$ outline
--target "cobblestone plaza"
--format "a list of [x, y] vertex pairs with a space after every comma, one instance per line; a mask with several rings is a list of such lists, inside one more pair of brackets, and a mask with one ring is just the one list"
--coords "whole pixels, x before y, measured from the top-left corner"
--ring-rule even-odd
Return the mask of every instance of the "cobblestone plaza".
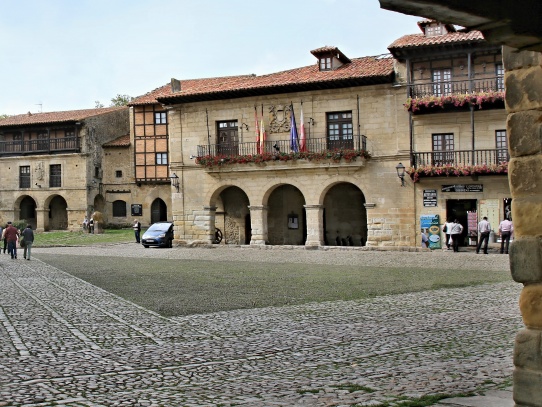
[[522, 286], [513, 282], [428, 291], [353, 301], [339, 301], [283, 307], [240, 310], [182, 317], [166, 318], [120, 298], [40, 261], [40, 253], [79, 254], [111, 257], [112, 261], [140, 256], [176, 259], [212, 259], [272, 262], [278, 254], [283, 261], [325, 264], [395, 265], [427, 267], [428, 261], [441, 268], [454, 256], [457, 268], [484, 269], [489, 272], [509, 269], [507, 255], [482, 256], [469, 253], [341, 250], [340, 257], [336, 250], [226, 248], [208, 249], [134, 250], [134, 243], [90, 248], [35, 248], [33, 261], [11, 260], [8, 255], [0, 255], [0, 406], [304, 406], [392, 406], [404, 400], [417, 400], [427, 395], [447, 394], [451, 396], [507, 388], [511, 385], [513, 344], [516, 331], [523, 326], [516, 301]]

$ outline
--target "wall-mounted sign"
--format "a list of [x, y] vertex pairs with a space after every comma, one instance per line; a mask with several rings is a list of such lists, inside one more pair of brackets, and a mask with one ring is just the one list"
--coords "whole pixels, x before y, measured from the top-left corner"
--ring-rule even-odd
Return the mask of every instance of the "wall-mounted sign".
[[481, 184], [456, 184], [452, 185], [442, 185], [442, 187], [441, 191], [444, 192], [483, 192], [483, 185]]
[[131, 207], [131, 215], [134, 216], [142, 216], [142, 205], [140, 204], [132, 204]]
[[437, 190], [433, 189], [429, 190], [423, 190], [423, 206], [426, 207], [436, 207], [437, 205]]
[[420, 215], [420, 222], [421, 232], [425, 234], [428, 238], [428, 247], [431, 249], [441, 249], [440, 228], [440, 219], [439, 215]]

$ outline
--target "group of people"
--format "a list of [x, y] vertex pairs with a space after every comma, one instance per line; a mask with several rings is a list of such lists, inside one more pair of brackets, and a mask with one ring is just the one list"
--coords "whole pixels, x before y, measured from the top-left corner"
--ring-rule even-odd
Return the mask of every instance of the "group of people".
[[[8, 222], [3, 229], [0, 225], [1, 242], [3, 243], [3, 253], [5, 254], [7, 249], [8, 254], [10, 254], [12, 259], [17, 259], [17, 246], [19, 245], [25, 249], [23, 255], [25, 260], [30, 260], [31, 256], [31, 250], [34, 240], [34, 233], [30, 224], [28, 224], [22, 232], [13, 225], [12, 222]], [[2, 248], [0, 244], [0, 251]]]
[[[458, 252], [460, 238], [463, 231], [463, 227], [456, 218], [452, 221], [449, 220], [444, 224], [443, 231], [446, 235], [446, 245], [448, 250], [453, 250], [454, 252]], [[488, 247], [490, 234], [492, 229], [487, 217], [484, 217], [478, 224], [478, 242], [476, 250], [476, 253], [479, 254], [482, 248], [484, 254], [488, 254]], [[508, 254], [510, 241], [514, 230], [512, 221], [507, 217], [501, 222], [500, 222], [498, 231], [501, 241], [500, 254]], [[422, 238], [422, 246], [423, 244], [423, 236]]]
[[88, 231], [88, 233], [94, 233], [94, 220], [91, 216], [90, 220], [86, 217], [85, 217], [82, 225], [84, 231]]

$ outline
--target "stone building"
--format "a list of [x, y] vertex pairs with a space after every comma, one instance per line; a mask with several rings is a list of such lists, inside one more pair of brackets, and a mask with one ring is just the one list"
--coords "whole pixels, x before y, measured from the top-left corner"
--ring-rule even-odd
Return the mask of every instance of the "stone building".
[[[477, 222], [486, 215], [496, 233], [503, 217], [510, 217], [511, 197], [507, 175], [509, 158], [504, 103], [504, 74], [501, 47], [487, 42], [480, 31], [472, 30], [458, 30], [452, 25], [430, 20], [419, 21], [421, 33], [406, 35], [393, 42], [388, 48], [397, 61], [398, 82], [405, 86], [405, 102], [409, 116], [410, 161], [411, 167], [408, 171], [413, 182], [416, 218], [438, 216], [441, 224], [447, 219], [457, 219], [464, 227], [462, 245], [475, 244], [477, 240]], [[429, 238], [436, 238], [430, 245], [437, 248], [439, 230], [433, 224]], [[417, 229], [423, 229], [423, 225], [418, 224]]]
[[128, 119], [128, 107], [111, 107], [107, 108], [17, 115], [0, 120], [0, 158], [2, 178], [0, 193], [0, 222], [24, 219], [38, 231], [62, 229], [79, 229], [85, 216], [89, 216], [95, 210], [104, 211], [102, 180], [104, 173], [102, 144], [123, 134], [129, 134]]

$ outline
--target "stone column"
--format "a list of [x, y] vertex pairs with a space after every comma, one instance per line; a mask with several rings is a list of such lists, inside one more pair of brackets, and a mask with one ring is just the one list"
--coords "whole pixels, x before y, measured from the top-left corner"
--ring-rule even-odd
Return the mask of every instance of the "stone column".
[[36, 232], [44, 232], [45, 230], [46, 225], [45, 223], [45, 219], [48, 219], [49, 209], [40, 209], [36, 208]]
[[521, 52], [504, 46], [503, 59], [505, 67], [506, 103], [508, 114], [507, 129], [511, 159], [509, 166], [509, 179], [512, 197], [512, 215], [514, 226], [514, 240], [510, 249], [510, 265], [513, 279], [524, 286], [520, 296], [519, 306], [525, 327], [517, 333], [514, 352], [514, 400], [517, 406], [542, 407], [542, 168], [542, 54], [534, 52]]
[[260, 205], [249, 205], [251, 224], [251, 238], [250, 245], [265, 245], [268, 239], [268, 224], [267, 220], [268, 212], [268, 207]]
[[307, 231], [307, 236], [305, 246], [324, 246], [323, 215], [323, 205], [304, 205], [306, 213]]

